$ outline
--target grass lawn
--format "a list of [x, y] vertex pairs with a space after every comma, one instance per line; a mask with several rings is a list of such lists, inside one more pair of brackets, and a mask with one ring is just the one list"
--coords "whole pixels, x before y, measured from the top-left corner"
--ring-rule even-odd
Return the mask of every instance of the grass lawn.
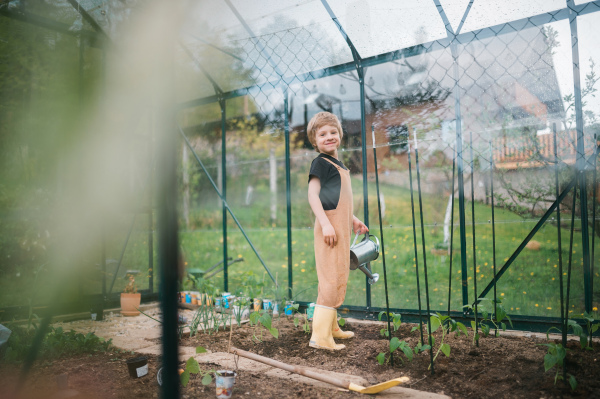
[[[540, 250], [525, 249], [498, 282], [497, 293], [512, 314], [558, 317], [560, 307], [557, 230], [555, 225], [548, 221], [532, 239], [540, 243]], [[386, 199], [386, 215], [384, 219], [384, 232], [390, 307], [416, 309], [418, 305], [416, 267], [409, 191], [395, 186], [382, 185], [381, 190]], [[432, 254], [432, 248], [443, 241], [443, 222], [447, 199], [428, 195], [423, 198], [426, 254], [430, 303], [433, 310], [448, 310], [449, 256]], [[257, 201], [264, 209], [253, 207], [232, 207], [250, 239], [278, 282], [288, 285], [287, 233], [284, 212], [280, 219], [284, 226], [259, 229], [250, 228], [262, 212], [268, 212], [267, 202]], [[306, 216], [307, 204], [303, 197], [293, 201], [293, 212], [300, 213], [303, 218], [292, 231], [292, 259], [294, 300], [316, 301], [317, 283], [314, 261], [312, 215]], [[485, 288], [493, 276], [491, 207], [480, 203], [475, 204], [475, 226], [477, 270], [474, 274], [471, 205], [470, 201], [466, 206], [467, 277], [469, 301], [474, 299], [474, 277], [479, 293]], [[207, 268], [222, 259], [222, 229], [217, 229], [181, 231], [180, 236], [188, 267]], [[535, 225], [538, 220], [525, 220], [516, 214], [495, 208], [496, 232], [496, 257], [497, 271], [501, 267]], [[269, 281], [263, 267], [237, 227], [232, 224], [228, 229], [228, 256], [244, 258], [244, 262], [232, 264], [229, 271], [229, 291], [234, 292], [241, 289], [243, 275], [249, 271]], [[572, 316], [583, 313], [583, 283], [581, 234], [577, 231], [574, 237], [570, 308]], [[455, 203], [454, 251], [451, 280], [451, 310], [462, 310], [462, 278], [458, 216], [458, 203]], [[365, 306], [366, 277], [359, 271], [352, 271], [350, 277], [345, 304]], [[372, 306], [385, 306], [382, 256], [372, 264], [373, 271], [381, 275], [379, 282], [372, 286]], [[425, 277], [419, 213], [416, 208], [416, 230], [422, 306], [425, 307]], [[370, 184], [370, 231], [379, 237], [375, 190], [374, 184]], [[564, 277], [568, 264], [569, 229], [562, 229]], [[355, 214], [362, 218], [362, 197], [355, 196]], [[354, 193], [362, 193], [362, 181], [353, 180]], [[223, 287], [222, 273], [212, 278], [218, 287]], [[486, 296], [493, 299], [493, 290]], [[564, 220], [569, 221], [569, 215], [565, 215]], [[294, 222], [299, 215], [293, 215]]]

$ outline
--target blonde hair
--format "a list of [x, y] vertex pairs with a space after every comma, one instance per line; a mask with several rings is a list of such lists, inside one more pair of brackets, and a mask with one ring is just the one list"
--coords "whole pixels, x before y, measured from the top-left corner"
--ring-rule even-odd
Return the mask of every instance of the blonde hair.
[[327, 125], [336, 127], [338, 131], [340, 136], [340, 141], [343, 137], [343, 133], [342, 129], [341, 124], [337, 116], [329, 112], [319, 112], [312, 117], [307, 126], [307, 135], [310, 142], [318, 153], [319, 151], [316, 142], [316, 132], [322, 127]]

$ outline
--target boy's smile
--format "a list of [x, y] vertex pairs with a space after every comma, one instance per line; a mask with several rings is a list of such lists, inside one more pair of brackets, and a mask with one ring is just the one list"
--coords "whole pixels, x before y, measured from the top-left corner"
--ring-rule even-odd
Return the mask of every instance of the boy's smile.
[[317, 130], [315, 139], [316, 137], [317, 150], [321, 153], [331, 156], [337, 159], [337, 149], [340, 144], [340, 135], [338, 131], [337, 127], [329, 125], [325, 125]]

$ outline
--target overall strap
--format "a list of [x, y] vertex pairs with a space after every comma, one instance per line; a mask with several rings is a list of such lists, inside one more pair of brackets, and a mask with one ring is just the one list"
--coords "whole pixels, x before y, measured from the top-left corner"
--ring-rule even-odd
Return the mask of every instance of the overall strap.
[[342, 168], [334, 162], [326, 158], [322, 157], [322, 159], [328, 162], [333, 165], [333, 166], [337, 168], [338, 172], [339, 171], [344, 169]]

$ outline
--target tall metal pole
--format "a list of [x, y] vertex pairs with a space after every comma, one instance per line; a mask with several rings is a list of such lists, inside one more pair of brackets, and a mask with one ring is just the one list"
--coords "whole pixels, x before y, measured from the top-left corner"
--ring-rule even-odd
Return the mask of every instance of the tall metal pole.
[[408, 160], [409, 176], [409, 180], [411, 203], [412, 227], [413, 233], [414, 255], [417, 292], [419, 319], [421, 345], [425, 345], [424, 344], [422, 312], [419, 271], [418, 258], [417, 239], [416, 234], [416, 221], [414, 207], [413, 185], [411, 159], [411, 145], [409, 141], [408, 146]]
[[[490, 186], [491, 206], [492, 240], [492, 247], [493, 257], [492, 262], [493, 272], [494, 280], [496, 276], [496, 245], [495, 222], [495, 217], [494, 194], [494, 178], [493, 173], [494, 169], [493, 152], [493, 147], [491, 139], [489, 142], [490, 152]], [[494, 285], [494, 316], [497, 321], [497, 297], [496, 282]], [[498, 334], [498, 330], [496, 326], [496, 334]]]
[[149, 167], [148, 171], [149, 175], [148, 180], [149, 193], [148, 208], [148, 258], [149, 280], [149, 289], [152, 294], [154, 291], [154, 228], [153, 207], [154, 185], [154, 175], [153, 171], [154, 159], [153, 153], [154, 149], [153, 143], [154, 137], [152, 129], [150, 127], [148, 135], [148, 153], [149, 161], [148, 163]]
[[420, 174], [418, 153], [417, 136], [416, 131], [414, 135], [415, 145], [415, 160], [417, 175], [417, 179], [419, 203], [419, 207], [421, 227], [423, 259], [423, 263], [425, 282], [426, 302], [427, 312], [428, 334], [429, 337], [428, 342], [431, 347], [429, 351], [430, 355], [430, 366], [432, 375], [436, 373], [434, 372], [433, 349], [433, 334], [431, 328], [431, 315], [428, 285], [428, 278], [426, 256], [426, 247], [424, 223], [422, 200], [422, 194], [420, 180]]
[[[221, 158], [222, 180], [222, 189], [221, 193], [224, 200], [226, 200], [227, 187], [226, 182], [227, 178], [226, 167], [226, 100], [220, 100], [219, 103], [221, 111], [221, 134], [222, 138], [221, 143]], [[227, 210], [225, 206], [225, 202], [222, 202], [222, 222], [223, 244], [223, 280], [224, 292], [228, 292], [228, 256], [227, 233]]]
[[[362, 164], [363, 186], [364, 225], [369, 226], [368, 186], [367, 155], [365, 107], [365, 94], [364, 69], [360, 67], [357, 68], [359, 79], [361, 110], [361, 130], [362, 152]], [[371, 288], [369, 282], [369, 278], [365, 275], [366, 297], [366, 307], [370, 308], [372, 304], [371, 301]], [[370, 263], [367, 263], [367, 268], [371, 271]]]
[[455, 199], [454, 201], [455, 180], [456, 158], [456, 146], [455, 144], [453, 159], [452, 177], [451, 200], [451, 219], [450, 226], [449, 261], [449, 267], [448, 304], [448, 308], [447, 313], [450, 317], [451, 305], [452, 279], [453, 259], [453, 246], [454, 224], [454, 207]]
[[291, 178], [290, 163], [289, 116], [289, 92], [287, 86], [283, 88], [284, 100], [284, 123], [285, 145], [285, 157], [286, 179], [286, 196], [287, 238], [288, 260], [288, 298], [292, 300], [293, 280], [293, 270], [292, 247], [292, 219], [291, 196]]
[[[470, 145], [471, 167], [471, 190], [472, 224], [472, 229], [473, 261], [473, 265], [474, 273], [473, 271], [474, 285], [474, 296], [475, 300], [474, 307], [475, 331], [474, 333], [476, 338], [475, 340], [477, 348], [479, 346], [478, 331], [478, 312], [477, 277], [476, 248], [476, 240], [475, 217], [475, 210], [474, 206], [475, 202], [474, 191], [474, 160], [473, 149], [472, 132], [470, 132]], [[495, 290], [495, 284], [494, 287]]]

